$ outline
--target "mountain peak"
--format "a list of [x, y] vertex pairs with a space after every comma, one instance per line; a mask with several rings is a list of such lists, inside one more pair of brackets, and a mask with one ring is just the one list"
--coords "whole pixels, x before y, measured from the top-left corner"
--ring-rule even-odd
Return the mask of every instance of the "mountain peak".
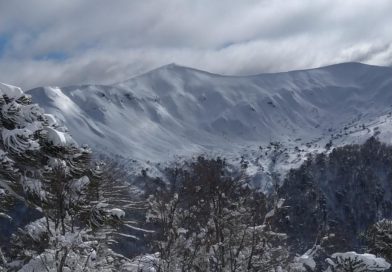
[[173, 63], [166, 64], [158, 67], [148, 72], [145, 73], [147, 74], [151, 72], [154, 72], [166, 70], [176, 70], [189, 69], [193, 69], [185, 66], [183, 66], [178, 64], [173, 62]]
[[189, 76], [197, 74], [202, 74], [216, 76], [221, 76], [216, 74], [215, 74], [189, 67], [176, 64], [177, 63], [169, 63], [154, 69], [141, 74], [124, 81], [119, 84], [121, 84], [136, 80], [136, 79], [145, 78], [152, 78], [150, 77], [159, 78], [165, 78], [169, 77], [178, 76], [183, 77], [187, 75]]
[[172, 71], [176, 72], [183, 71], [189, 71], [201, 73], [210, 74], [214, 74], [207, 71], [187, 66], [181, 65], [178, 64], [173, 62], [174, 63], [171, 63], [161, 66], [146, 73], [147, 74], [151, 72], [164, 71]]
[[178, 68], [183, 67], [179, 65], [173, 62], [174, 63], [170, 63], [162, 66], [159, 68], [168, 69]]
[[337, 69], [342, 70], [342, 69], [346, 70], [357, 69], [364, 69], [379, 68], [384, 69], [389, 67], [384, 66], [380, 66], [374, 65], [358, 62], [342, 62], [344, 63], [340, 63], [323, 66], [314, 69]]
[[322, 70], [340, 74], [340, 73], [349, 74], [359, 74], [366, 71], [370, 70], [387, 69], [392, 68], [385, 66], [379, 66], [367, 64], [359, 62], [347, 62], [329, 65], [306, 69], [292, 70], [285, 72], [258, 73], [254, 74], [244, 75], [224, 75], [186, 66], [180, 65], [174, 62], [172, 63], [166, 64], [142, 74], [125, 81], [126, 82], [135, 78], [146, 76], [157, 75], [161, 76], [168, 73], [174, 73], [183, 75], [186, 73], [195, 73], [218, 77], [241, 78], [255, 77], [265, 75], [272, 75], [285, 74], [318, 70]]

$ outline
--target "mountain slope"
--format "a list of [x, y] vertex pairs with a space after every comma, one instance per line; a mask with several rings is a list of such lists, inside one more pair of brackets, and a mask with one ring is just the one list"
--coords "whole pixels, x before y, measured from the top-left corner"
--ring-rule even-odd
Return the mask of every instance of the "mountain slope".
[[226, 150], [234, 149], [231, 145], [259, 144], [271, 140], [285, 140], [302, 137], [306, 139], [311, 139], [340, 128], [358, 118], [365, 122], [390, 112], [392, 101], [392, 69], [353, 63], [346, 63], [317, 69], [274, 74], [265, 74], [247, 77], [225, 77], [174, 65], [169, 65], [119, 84], [108, 86], [91, 85], [60, 88], [44, 87], [29, 91], [33, 98], [49, 112], [58, 115], [68, 126], [78, 141], [88, 143], [127, 157], [158, 159], [171, 154], [186, 153], [190, 151], [207, 150], [211, 147]]
[[[271, 141], [280, 142], [289, 149], [303, 147], [308, 151], [323, 148], [331, 139], [334, 145], [359, 142], [375, 134], [382, 133], [378, 136], [389, 141], [392, 130], [390, 120], [392, 109], [392, 68], [372, 66], [356, 63], [346, 63], [316, 69], [241, 77], [217, 75], [171, 64], [121, 83], [108, 86], [97, 85], [75, 86], [61, 88], [55, 87], [37, 88], [29, 91], [35, 102], [39, 103], [46, 111], [59, 117], [68, 127], [76, 140], [81, 143], [86, 143], [102, 152], [140, 160], [162, 161], [172, 159], [174, 155], [187, 155], [202, 152], [211, 152], [227, 154], [236, 154], [268, 145]], [[293, 155], [285, 153], [287, 162], [295, 162]]]

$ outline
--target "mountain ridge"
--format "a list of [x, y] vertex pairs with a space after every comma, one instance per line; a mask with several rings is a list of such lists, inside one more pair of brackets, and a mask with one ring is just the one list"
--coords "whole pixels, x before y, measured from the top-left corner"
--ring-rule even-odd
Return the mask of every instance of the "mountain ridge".
[[265, 75], [274, 75], [291, 73], [311, 71], [312, 70], [326, 69], [336, 67], [343, 67], [352, 66], [361, 67], [365, 67], [382, 68], [380, 69], [388, 68], [392, 68], [389, 66], [385, 66], [369, 64], [358, 62], [342, 62], [344, 63], [339, 63], [322, 66], [310, 68], [289, 70], [288, 71], [274, 72], [264, 72], [260, 73], [243, 75], [227, 74], [223, 74], [211, 72], [201, 69], [190, 67], [185, 65], [181, 65], [176, 63], [171, 63], [163, 65], [148, 71], [132, 77], [128, 79], [109, 85], [114, 85], [122, 83], [147, 74], [153, 73], [158, 71], [172, 68], [176, 69], [184, 69], [207, 74], [214, 76], [221, 77], [240, 78], [244, 78], [255, 77]]
[[[282, 154], [285, 167], [289, 168], [298, 162], [296, 149], [312, 152], [321, 151], [332, 140], [334, 146], [361, 142], [376, 134], [389, 143], [392, 132], [391, 120], [392, 108], [392, 68], [373, 66], [357, 63], [346, 63], [314, 69], [273, 74], [266, 74], [244, 77], [220, 76], [193, 69], [171, 64], [114, 85], [90, 85], [63, 87], [42, 87], [27, 91], [47, 112], [56, 115], [70, 130], [76, 140], [80, 143], [86, 143], [102, 153], [145, 161], [161, 162], [175, 159], [176, 156], [191, 156], [195, 154], [214, 154], [235, 158], [247, 153], [262, 155], [259, 147], [266, 148], [273, 142], [279, 142], [287, 151]], [[269, 163], [267, 157], [259, 167]]]

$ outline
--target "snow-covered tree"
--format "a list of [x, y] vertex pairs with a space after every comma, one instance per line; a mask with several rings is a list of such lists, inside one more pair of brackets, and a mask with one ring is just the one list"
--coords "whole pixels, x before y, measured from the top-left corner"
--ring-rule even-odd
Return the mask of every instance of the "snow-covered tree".
[[[30, 96], [26, 94], [19, 88], [0, 83], [0, 164], [0, 201], [9, 198], [23, 202], [27, 205], [38, 210], [43, 217], [18, 230], [12, 237], [12, 245], [7, 254], [8, 260], [1, 251], [2, 264], [10, 269], [22, 269], [19, 271], [82, 271], [117, 270], [124, 258], [111, 251], [107, 246], [108, 232], [98, 232], [109, 224], [120, 222], [125, 215], [123, 211], [115, 207], [97, 192], [97, 184], [105, 183], [104, 176], [98, 167], [91, 167], [91, 150], [86, 146], [80, 147], [72, 138], [65, 127], [61, 126], [53, 116], [44, 113], [38, 105], [32, 103]], [[95, 191], [96, 195], [90, 196], [91, 191]]]
[[338, 272], [367, 272], [384, 271], [390, 268], [390, 264], [382, 258], [378, 258], [374, 255], [370, 254], [359, 254], [355, 252], [347, 252], [345, 253], [334, 253], [331, 257], [326, 260], [329, 266], [327, 271]]
[[375, 254], [380, 255], [387, 259], [388, 261], [392, 261], [392, 220], [383, 219], [371, 226], [366, 234], [366, 238], [370, 252]]

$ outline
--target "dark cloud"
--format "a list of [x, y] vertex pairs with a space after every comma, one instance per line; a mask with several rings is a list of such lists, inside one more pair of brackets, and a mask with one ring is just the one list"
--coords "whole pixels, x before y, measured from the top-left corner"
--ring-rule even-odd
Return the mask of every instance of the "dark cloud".
[[392, 23], [392, 2], [388, 0], [300, 0], [242, 0], [211, 1], [207, 0], [118, 0], [114, 1], [100, 0], [29, 0], [0, 0], [0, 80], [27, 88], [43, 85], [64, 85], [86, 83], [109, 83], [124, 80], [132, 76], [165, 64], [174, 62], [179, 64], [223, 74], [250, 74], [308, 68], [348, 61], [357, 61], [380, 65], [392, 65], [392, 33], [390, 27]]

